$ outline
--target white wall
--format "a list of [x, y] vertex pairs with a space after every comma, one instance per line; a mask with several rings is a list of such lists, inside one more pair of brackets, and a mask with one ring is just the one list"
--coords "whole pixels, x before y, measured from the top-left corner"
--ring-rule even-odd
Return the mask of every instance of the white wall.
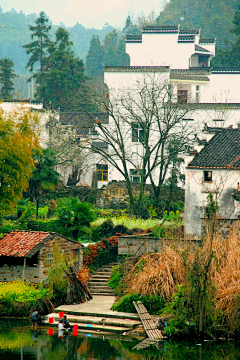
[[156, 34], [152, 33], [142, 33], [142, 43], [126, 43], [126, 52], [130, 57], [130, 66], [170, 66], [175, 69], [187, 69], [189, 66], [189, 60], [191, 56], [195, 51], [195, 43], [178, 43], [178, 33], [169, 33], [165, 34], [159, 33]]
[[[236, 170], [201, 169], [194, 169], [186, 168], [185, 187], [185, 232], [187, 236], [200, 237], [201, 233], [201, 229], [204, 213], [204, 208], [207, 204], [207, 197], [210, 192], [214, 194], [214, 196], [218, 203], [219, 207], [219, 214], [222, 219], [237, 219], [240, 214], [240, 202], [236, 202], [231, 195], [234, 189], [237, 189], [238, 183], [240, 180], [240, 171]], [[204, 182], [203, 177], [203, 170], [211, 170], [212, 172], [213, 179], [212, 183]]]

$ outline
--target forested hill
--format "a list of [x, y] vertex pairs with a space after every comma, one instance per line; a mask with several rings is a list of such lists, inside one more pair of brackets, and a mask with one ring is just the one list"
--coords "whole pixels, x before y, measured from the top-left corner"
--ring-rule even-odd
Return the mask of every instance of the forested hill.
[[[19, 75], [28, 74], [25, 68], [29, 58], [22, 46], [30, 42], [30, 34], [28, 25], [33, 25], [37, 17], [37, 14], [26, 15], [22, 12], [18, 13], [14, 10], [7, 12], [3, 12], [0, 7], [0, 59], [6, 57], [10, 58], [14, 63], [14, 70]], [[90, 45], [90, 41], [93, 35], [98, 35], [100, 40], [102, 41], [106, 34], [112, 30], [112, 27], [108, 25], [99, 30], [94, 28], [88, 29], [77, 23], [75, 26], [66, 28], [69, 32], [74, 45], [73, 47], [76, 55], [85, 60]], [[58, 26], [52, 25], [52, 34], [54, 34]], [[64, 24], [60, 25], [64, 27]]]
[[[139, 17], [132, 21], [128, 27], [126, 22], [124, 33], [140, 33], [142, 28], [145, 24], [172, 25], [180, 24], [182, 28], [201, 28], [201, 37], [217, 37], [217, 48], [225, 47], [225, 40], [231, 41], [234, 40], [234, 35], [230, 31], [235, 11], [238, 7], [240, 0], [170, 0], [165, 6], [162, 12], [154, 17], [149, 15], [149, 17]], [[6, 57], [10, 59], [14, 62], [14, 69], [17, 74], [29, 76], [25, 68], [29, 58], [22, 46], [30, 42], [30, 34], [28, 25], [33, 25], [37, 17], [37, 14], [26, 15], [22, 12], [18, 13], [14, 10], [4, 13], [0, 8], [0, 59]], [[98, 35], [101, 44], [106, 34], [112, 31], [113, 27], [107, 25], [100, 30], [92, 28], [88, 29], [77, 23], [75, 26], [66, 28], [70, 34], [75, 54], [85, 61], [90, 45], [90, 41], [93, 35]], [[58, 26], [52, 25], [52, 35], [56, 32]], [[124, 53], [124, 41], [123, 39], [121, 51]]]
[[217, 37], [217, 47], [224, 47], [225, 43], [225, 40], [233, 40], [234, 36], [229, 31], [233, 26], [232, 24], [235, 11], [238, 9], [239, 0], [171, 0], [165, 7], [158, 17], [157, 21], [159, 25], [165, 25], [180, 24], [182, 28], [188, 28], [190, 29], [201, 28], [201, 36], [208, 38]]

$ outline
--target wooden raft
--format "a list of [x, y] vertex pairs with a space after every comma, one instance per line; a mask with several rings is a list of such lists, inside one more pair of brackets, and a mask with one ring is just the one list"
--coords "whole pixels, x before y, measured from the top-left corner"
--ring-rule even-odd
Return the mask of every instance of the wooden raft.
[[142, 322], [144, 328], [147, 334], [150, 339], [161, 339], [164, 337], [163, 336], [160, 331], [161, 330], [158, 330], [152, 319], [150, 315], [141, 301], [136, 302], [133, 302], [139, 316]]

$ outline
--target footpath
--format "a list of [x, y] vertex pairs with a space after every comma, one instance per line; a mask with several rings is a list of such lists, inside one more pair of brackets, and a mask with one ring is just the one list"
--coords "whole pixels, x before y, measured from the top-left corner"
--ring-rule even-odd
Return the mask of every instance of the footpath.
[[77, 323], [80, 332], [97, 333], [101, 332], [106, 333], [119, 333], [124, 334], [141, 324], [138, 314], [132, 313], [116, 312], [110, 309], [115, 301], [114, 291], [106, 286], [110, 276], [112, 266], [105, 266], [92, 276], [90, 283], [90, 289], [93, 296], [92, 300], [89, 301], [82, 304], [68, 305], [62, 305], [54, 309], [54, 312], [48, 315], [47, 318], [54, 318], [54, 323], [49, 324], [47, 319], [47, 325], [52, 326], [57, 326], [60, 319], [59, 313], [62, 312], [66, 314], [71, 326]]

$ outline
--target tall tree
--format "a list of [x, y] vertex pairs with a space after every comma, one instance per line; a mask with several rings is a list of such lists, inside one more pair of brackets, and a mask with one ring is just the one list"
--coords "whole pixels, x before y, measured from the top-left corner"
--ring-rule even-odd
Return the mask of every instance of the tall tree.
[[141, 33], [141, 29], [138, 28], [137, 25], [133, 24], [129, 15], [126, 20], [126, 22], [122, 32], [125, 34], [131, 35], [135, 35]]
[[44, 191], [51, 190], [55, 188], [59, 181], [60, 174], [53, 169], [56, 164], [56, 158], [52, 150], [48, 149], [42, 149], [42, 151], [36, 151], [33, 155], [35, 167], [29, 182], [29, 190], [31, 201], [35, 200], [36, 204], [36, 217], [38, 217], [39, 200]]
[[95, 110], [89, 100], [89, 89], [87, 85], [87, 79], [84, 66], [83, 61], [75, 57], [72, 48], [72, 43], [68, 31], [61, 27], [55, 33], [56, 41], [51, 42], [48, 49], [49, 51], [49, 55], [44, 65], [42, 72], [37, 74], [36, 77], [38, 83], [37, 92], [37, 96], [40, 100], [42, 99], [44, 107], [47, 108], [51, 103], [51, 108], [56, 109], [61, 108], [62, 111], [67, 111], [75, 109]]
[[18, 199], [22, 199], [22, 192], [27, 189], [28, 181], [34, 168], [34, 163], [32, 155], [34, 150], [38, 149], [38, 141], [32, 129], [36, 120], [36, 114], [31, 113], [23, 109], [21, 109], [18, 113], [10, 114], [6, 114], [1, 111], [0, 114], [0, 220], [3, 215], [11, 211], [16, 204]]
[[104, 61], [103, 61], [105, 66], [124, 66], [129, 65], [129, 57], [125, 52], [125, 37], [115, 29], [112, 30], [112, 31], [107, 34], [106, 35], [104, 39]]
[[97, 78], [103, 79], [103, 48], [101, 44], [98, 36], [94, 35], [93, 36], [90, 42], [90, 46], [89, 51], [86, 58], [86, 71], [87, 75], [88, 75], [94, 79], [99, 79]]
[[14, 89], [14, 85], [13, 80], [17, 75], [15, 73], [13, 69], [14, 64], [11, 60], [6, 57], [4, 59], [0, 59], [0, 83], [1, 87], [0, 90], [0, 97], [5, 100], [8, 100], [12, 98], [12, 93]]
[[42, 72], [44, 61], [46, 57], [48, 52], [48, 48], [50, 41], [49, 37], [49, 33], [51, 29], [51, 25], [49, 25], [49, 19], [44, 12], [40, 12], [39, 16], [35, 22], [35, 26], [29, 25], [29, 29], [31, 33], [32, 42], [22, 47], [25, 48], [27, 54], [31, 55], [26, 67], [32, 72], [33, 72], [35, 64], [39, 63], [40, 67], [39, 71]]

